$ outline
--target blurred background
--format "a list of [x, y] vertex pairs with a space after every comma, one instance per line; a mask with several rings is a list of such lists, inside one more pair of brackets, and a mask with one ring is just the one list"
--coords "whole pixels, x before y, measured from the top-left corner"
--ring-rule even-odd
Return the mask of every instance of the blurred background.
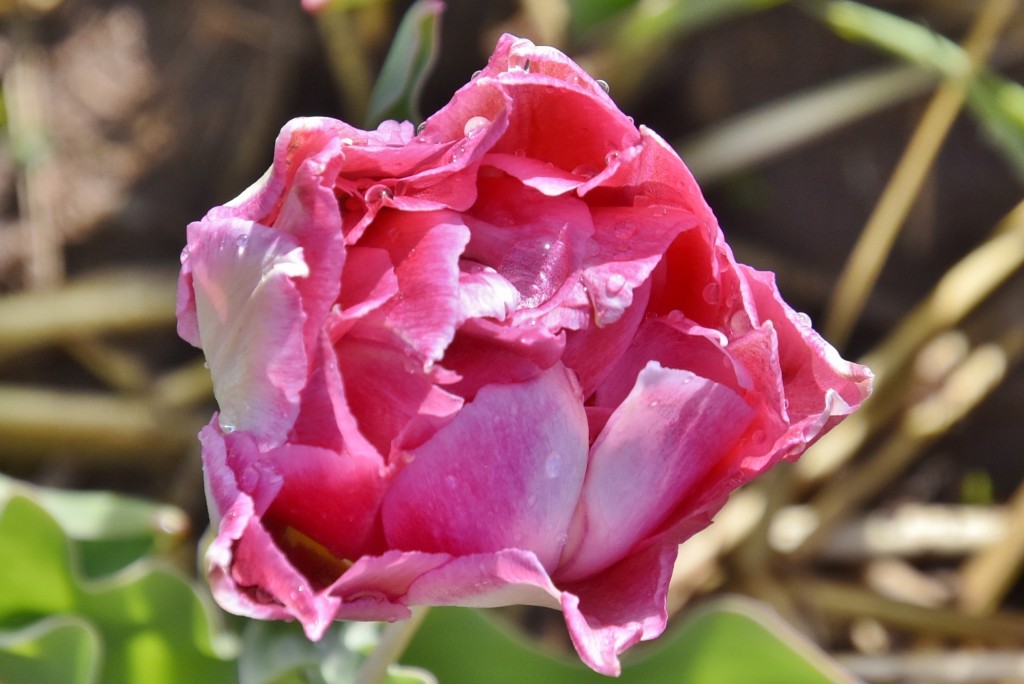
[[[413, 76], [424, 116], [438, 109], [483, 65], [500, 33], [508, 31], [562, 49], [608, 85], [619, 107], [675, 145], [699, 181], [739, 260], [777, 273], [782, 294], [848, 356], [871, 365], [878, 377], [874, 399], [793, 466], [781, 467], [734, 498], [710, 529], [682, 547], [669, 606], [683, 621], [710, 596], [739, 592], [793, 625], [794, 648], [821, 649], [855, 676], [877, 682], [1024, 682], [1024, 371], [1024, 278], [1024, 12], [1015, 0], [495, 0], [450, 0], [436, 25], [425, 19], [416, 44], [434, 68]], [[175, 278], [187, 223], [238, 194], [269, 166], [276, 132], [292, 116], [323, 115], [375, 126], [371, 94], [409, 1], [341, 0], [313, 15], [292, 0], [0, 0], [0, 473], [0, 504], [24, 494], [51, 518], [9, 507], [0, 522], [0, 565], [26, 559], [11, 530], [33, 528], [23, 544], [51, 533], [70, 539], [72, 579], [53, 579], [73, 587], [147, 563], [165, 570], [197, 597], [194, 548], [207, 523], [196, 433], [215, 407], [202, 357], [174, 333]], [[86, 590], [66, 606], [0, 601], [0, 655], [80, 647], [86, 681], [146, 681], [127, 659], [115, 676], [107, 669], [144, 629], [112, 626]], [[221, 682], [237, 676], [230, 643], [234, 628], [261, 640], [203, 607], [214, 622], [195, 643]], [[505, 615], [527, 644], [563, 649], [561, 620], [521, 609]], [[48, 641], [69, 614], [79, 636]], [[0, 587], [27, 587], [29, 580], [0, 569]], [[414, 643], [409, 657], [429, 660], [429, 649]], [[106, 666], [88, 659], [105, 644]]]

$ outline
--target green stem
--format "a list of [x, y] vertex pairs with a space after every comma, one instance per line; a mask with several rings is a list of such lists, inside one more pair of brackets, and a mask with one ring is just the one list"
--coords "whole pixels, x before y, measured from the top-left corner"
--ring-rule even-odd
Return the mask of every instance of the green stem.
[[386, 681], [389, 666], [398, 659], [422, 623], [429, 611], [429, 607], [417, 607], [412, 609], [412, 614], [409, 619], [389, 624], [384, 630], [377, 646], [358, 671], [354, 684], [380, 684]]

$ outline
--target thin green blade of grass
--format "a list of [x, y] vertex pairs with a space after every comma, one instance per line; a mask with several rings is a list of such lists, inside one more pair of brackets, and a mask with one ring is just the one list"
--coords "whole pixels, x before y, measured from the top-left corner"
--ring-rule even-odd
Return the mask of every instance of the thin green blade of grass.
[[[970, 59], [962, 47], [927, 27], [878, 9], [850, 0], [831, 0], [822, 4], [812, 5], [812, 13], [820, 18], [838, 35], [849, 41], [867, 44], [903, 59], [937, 71], [947, 78], [963, 78], [970, 70]], [[986, 69], [969, 86], [967, 100], [969, 109], [979, 122], [988, 138], [1005, 158], [1020, 178], [1024, 181], [1024, 86]]]
[[832, 81], [821, 86], [785, 97], [736, 116], [693, 137], [676, 143], [676, 147], [695, 176], [703, 183], [710, 183], [796, 149], [847, 125], [927, 91], [936, 81], [934, 74], [910, 65], [875, 69]]

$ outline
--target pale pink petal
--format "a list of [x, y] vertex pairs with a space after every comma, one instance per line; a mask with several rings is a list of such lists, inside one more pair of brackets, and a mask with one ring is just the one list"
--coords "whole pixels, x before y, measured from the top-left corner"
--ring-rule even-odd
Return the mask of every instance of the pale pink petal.
[[755, 416], [751, 408], [730, 388], [682, 370], [664, 368], [653, 360], [640, 372], [634, 388], [613, 413], [594, 445], [579, 507], [574, 518], [569, 542], [555, 580], [562, 582], [582, 579], [608, 568], [665, 521], [669, 514], [687, 497], [700, 478], [730, 453]]
[[197, 222], [189, 225], [189, 258], [200, 340], [214, 383], [214, 393], [219, 403], [221, 424], [228, 430], [240, 429], [251, 432], [264, 445], [278, 444], [284, 439], [297, 415], [300, 393], [306, 381], [307, 365], [303, 327], [306, 320], [296, 282], [309, 274], [302, 250], [290, 235], [236, 219]]
[[553, 196], [562, 195], [577, 188], [590, 179], [583, 173], [590, 171], [586, 168], [567, 171], [559, 168], [550, 163], [518, 155], [505, 153], [491, 153], [482, 158], [482, 164], [501, 171], [517, 179], [524, 185], [539, 191], [544, 195]]
[[469, 260], [462, 260], [460, 264], [459, 285], [460, 317], [462, 321], [475, 318], [492, 318], [498, 321], [503, 321], [517, 309], [521, 298], [518, 290], [510, 282], [491, 267], [482, 265]]
[[560, 364], [531, 381], [510, 385], [493, 385], [482, 388], [457, 416], [432, 438], [410, 452], [411, 460], [397, 475], [384, 501], [384, 526], [389, 543], [396, 548], [463, 555], [513, 547], [532, 551], [546, 568], [552, 568], [558, 560], [586, 468], [587, 426], [578, 388]]

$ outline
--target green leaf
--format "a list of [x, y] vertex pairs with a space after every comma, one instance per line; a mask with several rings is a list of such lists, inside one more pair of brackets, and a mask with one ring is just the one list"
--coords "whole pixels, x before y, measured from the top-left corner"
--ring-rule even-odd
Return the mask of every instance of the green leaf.
[[[831, 684], [855, 681], [823, 653], [767, 609], [752, 600], [735, 598], [715, 601], [688, 616], [686, 620], [654, 643], [625, 658], [622, 675], [617, 681], [623, 684], [693, 684], [734, 684], [741, 681], [756, 684]], [[406, 663], [427, 667], [444, 684], [470, 684], [484, 680], [495, 684], [523, 682], [561, 684], [593, 684], [610, 681], [575, 662], [536, 651], [524, 638], [511, 635], [482, 612], [464, 609], [434, 608], [401, 659]]]
[[417, 0], [407, 11], [403, 17], [370, 97], [367, 118], [367, 128], [373, 128], [386, 119], [421, 121], [417, 103], [423, 87], [436, 61], [440, 37], [440, 17], [445, 5], [439, 0]]
[[59, 682], [63, 684], [97, 684], [99, 680], [99, 668], [100, 640], [94, 629], [87, 623], [76, 618], [60, 617], [42, 621], [24, 629], [0, 634], [0, 673], [5, 684], [37, 684], [41, 682]]
[[149, 554], [167, 551], [185, 542], [188, 536], [189, 522], [185, 513], [174, 506], [103, 492], [91, 492], [64, 490], [28, 484], [0, 474], [0, 504], [18, 492], [28, 495], [54, 517], [67, 536], [76, 542], [80, 555], [79, 561], [82, 572], [90, 578], [112, 573]]
[[[236, 681], [234, 663], [223, 657], [224, 645], [215, 639], [211, 608], [194, 587], [179, 575], [148, 560], [139, 561], [113, 575], [93, 581], [80, 575], [77, 550], [56, 520], [31, 498], [15, 493], [0, 513], [0, 602], [0, 630], [18, 630], [61, 615], [88, 626], [98, 635], [90, 664], [102, 661], [100, 681], [110, 684], [144, 682], [148, 684], [219, 683]], [[57, 665], [42, 655], [38, 660], [39, 673], [35, 681], [64, 681], [49, 678], [44, 674]], [[0, 681], [6, 682], [11, 673], [5, 670], [0, 659]], [[10, 655], [18, 652], [0, 645], [0, 651]], [[15, 660], [6, 660], [7, 665], [16, 668]]]
[[[960, 46], [926, 27], [881, 10], [848, 0], [832, 0], [817, 7], [815, 11], [836, 33], [847, 40], [865, 43], [906, 60], [934, 69], [948, 78], [963, 77], [969, 70], [969, 58]], [[1024, 179], [1024, 86], [985, 69], [969, 86], [968, 106], [983, 128], [988, 138], [1012, 166], [1020, 178]]]

